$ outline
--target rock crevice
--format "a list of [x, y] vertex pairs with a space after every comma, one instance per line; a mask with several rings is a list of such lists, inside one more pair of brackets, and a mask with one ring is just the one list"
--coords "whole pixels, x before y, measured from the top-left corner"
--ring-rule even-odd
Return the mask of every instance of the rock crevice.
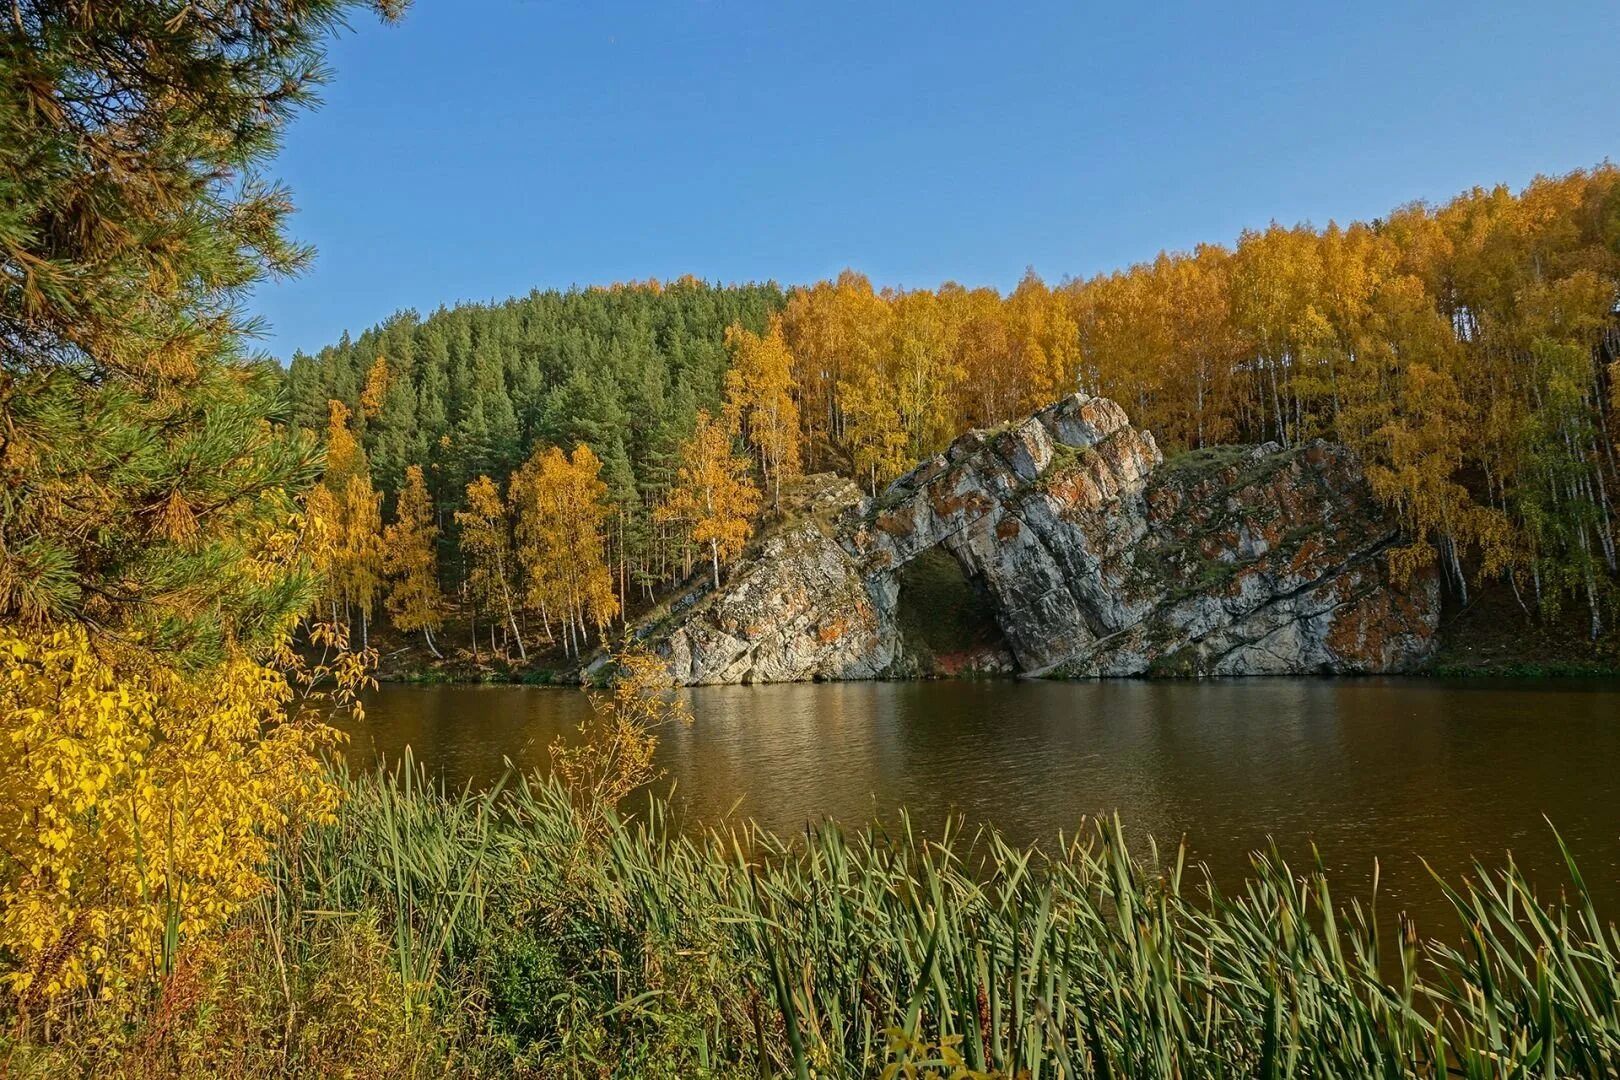
[[1421, 662], [1432, 645], [1439, 614], [1438, 583], [1431, 573], [1398, 581], [1390, 572], [1387, 550], [1401, 539], [1395, 523], [1372, 498], [1355, 454], [1336, 444], [1212, 448], [1165, 462], [1150, 433], [1136, 429], [1112, 400], [1073, 395], [1013, 425], [966, 434], [870, 499], [848, 482], [824, 476], [807, 484], [807, 505], [773, 531], [718, 589], [648, 631], [680, 681], [689, 684], [875, 678], [919, 673], [896, 620], [901, 569], [927, 551], [946, 551], [987, 595], [1006, 647], [990, 650], [1026, 674], [1052, 676], [1285, 674], [1399, 671]]

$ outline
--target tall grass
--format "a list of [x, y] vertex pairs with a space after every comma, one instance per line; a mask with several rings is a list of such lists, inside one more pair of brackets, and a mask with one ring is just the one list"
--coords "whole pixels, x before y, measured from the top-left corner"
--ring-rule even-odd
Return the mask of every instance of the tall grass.
[[790, 842], [747, 824], [692, 838], [673, 827], [663, 802], [634, 819], [611, 816], [607, 830], [584, 827], [566, 792], [547, 780], [523, 779], [483, 792], [435, 789], [408, 763], [392, 771], [343, 777], [348, 797], [336, 825], [314, 829], [281, 852], [272, 914], [277, 939], [300, 940], [320, 921], [366, 911], [391, 940], [403, 1005], [419, 1024], [455, 1021], [457, 1067], [470, 1072], [593, 1075], [1176, 1077], [1620, 1076], [1620, 936], [1599, 918], [1573, 860], [1558, 898], [1540, 897], [1514, 864], [1442, 888], [1463, 927], [1456, 941], [1422, 939], [1409, 923], [1380, 927], [1376, 902], [1338, 901], [1320, 864], [1291, 868], [1273, 852], [1259, 855], [1241, 889], [1223, 893], [1181, 850], [1132, 855], [1117, 821], [1099, 823], [1045, 851], [1012, 846], [989, 829], [926, 840], [904, 823], [897, 831], [816, 828]]

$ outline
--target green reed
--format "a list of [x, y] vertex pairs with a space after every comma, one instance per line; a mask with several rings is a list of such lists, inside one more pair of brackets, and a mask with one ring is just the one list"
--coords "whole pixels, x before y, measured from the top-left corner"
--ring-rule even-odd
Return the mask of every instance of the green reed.
[[1045, 850], [1011, 845], [990, 829], [925, 839], [912, 828], [843, 830], [828, 824], [787, 841], [746, 822], [693, 837], [676, 830], [663, 801], [636, 817], [613, 816], [605, 837], [581, 828], [567, 793], [544, 779], [520, 779], [487, 792], [448, 792], [427, 784], [409, 763], [389, 773], [343, 777], [348, 797], [336, 825], [314, 829], [281, 856], [277, 909], [294, 935], [297, 922], [374, 911], [391, 934], [409, 1007], [459, 1015], [468, 1062], [499, 1054], [542, 1075], [1201, 1077], [1615, 1076], [1620, 1073], [1620, 936], [1600, 918], [1566, 849], [1568, 882], [1557, 900], [1539, 897], [1514, 863], [1442, 888], [1463, 927], [1455, 941], [1424, 939], [1403, 919], [1381, 941], [1376, 901], [1336, 900], [1321, 864], [1292, 868], [1273, 851], [1256, 855], [1241, 889], [1225, 893], [1179, 849], [1132, 855], [1118, 820], [1097, 823]]

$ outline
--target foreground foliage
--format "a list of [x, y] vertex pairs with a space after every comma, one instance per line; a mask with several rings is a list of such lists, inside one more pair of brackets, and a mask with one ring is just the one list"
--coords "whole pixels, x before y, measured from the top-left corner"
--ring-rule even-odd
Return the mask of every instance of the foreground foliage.
[[[253, 324], [240, 309], [256, 282], [297, 270], [309, 253], [287, 237], [288, 193], [258, 176], [295, 111], [314, 100], [327, 36], [357, 4], [342, 0], [157, 0], [141, 4], [16, 0], [0, 21], [0, 881], [0, 982], [8, 1009], [45, 1026], [65, 999], [92, 993], [111, 1016], [140, 1006], [146, 985], [172, 974], [182, 943], [203, 942], [264, 891], [266, 857], [278, 833], [327, 816], [336, 797], [316, 753], [329, 737], [291, 702], [333, 678], [345, 694], [363, 677], [336, 627], [312, 629], [313, 660], [289, 651], [293, 625], [308, 612], [332, 518], [304, 500], [322, 465], [318, 443], [280, 423], [281, 375], [245, 355]], [[398, 0], [373, 0], [385, 17], [398, 13]]]
[[337, 794], [320, 771], [317, 752], [335, 736], [331, 729], [310, 722], [277, 722], [292, 692], [282, 672], [240, 656], [221, 666], [208, 683], [127, 657], [107, 658], [79, 631], [23, 636], [0, 626], [0, 730], [7, 738], [0, 756], [0, 841], [7, 871], [0, 881], [0, 949], [9, 961], [0, 976], [25, 1006], [94, 984], [101, 996], [116, 998], [170, 968], [180, 939], [209, 932], [262, 891], [272, 832], [289, 825], [291, 815], [329, 815]]
[[[990, 831], [928, 840], [910, 831], [816, 829], [792, 843], [745, 824], [694, 839], [677, 833], [662, 802], [635, 821], [610, 814], [603, 829], [559, 783], [521, 779], [486, 793], [437, 791], [408, 762], [391, 773], [342, 777], [346, 799], [335, 823], [316, 825], [277, 854], [274, 895], [218, 958], [212, 980], [259, 978], [253, 995], [165, 1017], [167, 1035], [129, 1034], [124, 1042], [181, 1075], [234, 1050], [184, 1034], [188, 1025], [254, 1024], [251, 1052], [307, 1075], [343, 1074], [370, 1062], [376, 1071], [549, 1076], [1337, 1076], [1602, 1076], [1620, 1067], [1620, 942], [1592, 906], [1575, 865], [1558, 901], [1539, 897], [1514, 865], [1446, 890], [1463, 928], [1459, 945], [1421, 938], [1413, 925], [1379, 917], [1375, 903], [1340, 905], [1319, 866], [1300, 872], [1271, 855], [1255, 857], [1253, 875], [1237, 892], [1220, 892], [1177, 851], [1131, 855], [1116, 821], [1085, 830], [1048, 852], [1011, 847]], [[345, 1001], [349, 1063], [307, 1054], [333, 1021], [333, 994]]]

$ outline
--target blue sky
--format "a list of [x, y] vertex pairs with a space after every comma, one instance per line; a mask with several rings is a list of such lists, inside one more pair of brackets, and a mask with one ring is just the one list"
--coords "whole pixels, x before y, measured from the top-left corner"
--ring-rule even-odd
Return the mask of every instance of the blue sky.
[[252, 306], [271, 326], [262, 346], [283, 359], [379, 321], [397, 309], [501, 298], [531, 289], [692, 274], [712, 280], [812, 281], [853, 265], [884, 285], [931, 286], [945, 280], [1009, 287], [1032, 265], [1049, 280], [1083, 276], [1276, 221], [1367, 219], [1412, 199], [1440, 200], [1472, 185], [1513, 184], [1620, 156], [1620, 4], [1608, 3], [1104, 4], [792, 0], [417, 0], [398, 27], [359, 17], [333, 48], [325, 106], [298, 119], [273, 170], [296, 194], [295, 235], [319, 246], [317, 264], [300, 279], [261, 287]]

